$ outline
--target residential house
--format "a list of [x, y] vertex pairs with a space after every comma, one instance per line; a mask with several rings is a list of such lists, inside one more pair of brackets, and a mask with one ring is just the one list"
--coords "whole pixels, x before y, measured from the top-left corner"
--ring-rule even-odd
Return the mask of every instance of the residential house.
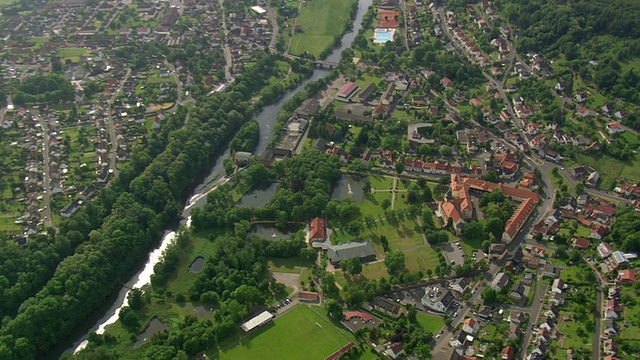
[[603, 343], [603, 350], [604, 354], [609, 355], [615, 355], [617, 352], [617, 346], [615, 343], [613, 339], [609, 338], [610, 339], [606, 339]]
[[518, 285], [512, 288], [510, 293], [509, 295], [511, 300], [518, 302], [522, 300], [524, 296], [525, 286], [521, 283], [518, 284]]
[[552, 284], [552, 288], [551, 289], [552, 293], [556, 293], [561, 294], [566, 287], [566, 286], [563, 281], [559, 278], [555, 278]]
[[612, 254], [612, 250], [610, 246], [605, 242], [601, 242], [597, 247], [597, 251], [599, 255], [602, 259], [604, 259], [608, 257]]
[[555, 306], [560, 306], [564, 304], [566, 300], [566, 293], [559, 294], [557, 293], [552, 293], [552, 294], [548, 300], [550, 304], [554, 305]]
[[512, 324], [520, 325], [520, 324], [524, 323], [525, 319], [524, 313], [523, 312], [515, 311], [511, 311], [511, 313], [507, 321], [511, 323]]
[[375, 297], [372, 303], [372, 309], [382, 313], [389, 316], [396, 317], [400, 316], [400, 309], [401, 311], [400, 305], [394, 302], [384, 298], [380, 297]]
[[437, 286], [432, 287], [427, 287], [424, 295], [421, 300], [422, 305], [432, 310], [443, 313], [446, 312], [455, 299], [452, 293], [447, 289]]
[[607, 319], [603, 321], [602, 325], [603, 333], [607, 335], [608, 336], [617, 336], [618, 332], [615, 325], [615, 320], [613, 319]]
[[619, 309], [617, 303], [615, 299], [609, 299], [606, 301], [605, 312], [605, 319], [618, 319], [618, 311]]
[[515, 358], [515, 351], [512, 347], [508, 346], [507, 346], [501, 351], [501, 355], [500, 359], [505, 360], [511, 360]]
[[510, 339], [521, 339], [522, 335], [522, 331], [519, 326], [513, 325], [510, 327], [509, 334], [510, 335], [508, 335]]
[[465, 278], [459, 278], [454, 281], [454, 282], [450, 284], [450, 289], [455, 292], [462, 296], [469, 286], [469, 281]]
[[490, 285], [496, 292], [500, 292], [508, 286], [510, 280], [509, 276], [505, 273], [500, 271], [492, 281]]
[[589, 239], [578, 237], [580, 238], [575, 238], [573, 242], [573, 247], [580, 250], [584, 250], [588, 248], [590, 245], [590, 240], [587, 240]]
[[543, 271], [543, 277], [557, 278], [558, 277], [560, 273], [560, 269], [552, 264], [548, 263], [544, 266]]
[[600, 240], [609, 233], [609, 229], [606, 226], [598, 224], [592, 230], [589, 237]]
[[619, 284], [631, 284], [635, 283], [637, 279], [635, 271], [632, 269], [624, 269], [626, 270], [621, 270], [618, 275], [617, 282]]
[[385, 352], [389, 357], [393, 359], [397, 359], [401, 357], [405, 354], [402, 343], [396, 342], [389, 346]]

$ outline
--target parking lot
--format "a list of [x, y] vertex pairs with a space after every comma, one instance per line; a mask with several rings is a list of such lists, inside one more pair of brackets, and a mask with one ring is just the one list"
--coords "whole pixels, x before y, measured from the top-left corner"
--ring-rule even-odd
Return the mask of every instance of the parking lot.
[[464, 263], [465, 255], [461, 245], [459, 241], [455, 241], [457, 242], [443, 244], [441, 247], [448, 262], [453, 266], [459, 265]]

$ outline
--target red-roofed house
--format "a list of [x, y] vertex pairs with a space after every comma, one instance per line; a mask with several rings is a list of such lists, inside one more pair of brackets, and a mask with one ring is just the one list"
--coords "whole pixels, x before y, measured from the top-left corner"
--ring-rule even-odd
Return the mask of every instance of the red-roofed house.
[[637, 279], [635, 271], [631, 269], [620, 270], [617, 281], [620, 284], [631, 284], [635, 283]]
[[508, 346], [504, 348], [501, 353], [501, 359], [504, 360], [510, 360], [514, 359], [515, 353], [514, 349], [512, 347]]
[[441, 81], [442, 85], [446, 88], [453, 88], [454, 86], [453, 82], [447, 77], [443, 77]]
[[607, 130], [612, 134], [618, 133], [624, 131], [620, 126], [620, 123], [616, 121], [612, 121], [607, 124]]
[[317, 292], [313, 292], [301, 291], [298, 293], [298, 297], [299, 301], [304, 302], [318, 302], [319, 298], [319, 296]]
[[322, 218], [313, 218], [310, 225], [309, 239], [310, 243], [316, 242], [317, 241], [321, 242], [325, 241], [326, 237], [325, 220]]
[[610, 299], [606, 301], [605, 314], [605, 319], [618, 319], [618, 307], [615, 299]]
[[576, 238], [574, 241], [574, 245], [573, 243], [574, 248], [582, 250], [586, 249], [590, 246], [590, 242], [588, 239], [584, 238]]
[[348, 311], [350, 312], [346, 312], [343, 316], [343, 320], [348, 321], [353, 318], [355, 317], [360, 318], [364, 321], [367, 322], [373, 321], [374, 319], [371, 315], [364, 312], [358, 311]]
[[401, 356], [405, 354], [403, 347], [401, 343], [396, 342], [392, 344], [391, 344], [386, 351], [386, 354], [393, 359], [397, 359], [401, 357]]
[[474, 335], [477, 333], [478, 329], [478, 323], [472, 318], [467, 318], [464, 322], [463, 324], [462, 331], [469, 334]]
[[349, 82], [346, 84], [341, 88], [337, 94], [337, 98], [338, 100], [347, 101], [351, 98], [358, 89], [358, 87], [356, 83], [352, 82]]
[[609, 233], [609, 229], [605, 226], [597, 224], [592, 230], [589, 237], [594, 238], [599, 240], [601, 239]]

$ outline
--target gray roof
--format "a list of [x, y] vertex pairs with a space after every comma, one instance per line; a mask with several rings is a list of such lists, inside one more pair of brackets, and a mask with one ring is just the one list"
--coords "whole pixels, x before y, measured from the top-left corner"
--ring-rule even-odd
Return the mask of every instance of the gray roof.
[[329, 259], [332, 263], [336, 263], [356, 257], [363, 258], [371, 256], [375, 256], [375, 252], [370, 242], [368, 241], [361, 240], [357, 241], [334, 245], [330, 246], [327, 250], [327, 254]]

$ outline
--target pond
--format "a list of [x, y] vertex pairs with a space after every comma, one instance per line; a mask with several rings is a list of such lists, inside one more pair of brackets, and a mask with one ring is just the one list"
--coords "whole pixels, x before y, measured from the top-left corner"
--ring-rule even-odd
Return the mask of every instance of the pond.
[[253, 207], [260, 208], [265, 206], [271, 199], [277, 191], [278, 187], [278, 183], [273, 183], [269, 188], [262, 190], [257, 190], [243, 196], [240, 200], [235, 206], [242, 207]]
[[350, 197], [354, 199], [357, 204], [361, 204], [364, 199], [364, 188], [366, 181], [366, 179], [349, 175], [342, 175], [335, 185], [332, 195], [332, 199], [342, 198], [346, 198]]
[[148, 326], [143, 333], [139, 335], [137, 340], [134, 344], [135, 347], [139, 347], [142, 345], [154, 335], [169, 328], [170, 327], [162, 322], [156, 317], [152, 319]]
[[201, 256], [196, 257], [189, 267], [190, 272], [200, 272], [203, 268], [205, 263], [205, 259]]
[[266, 225], [254, 225], [251, 230], [248, 236], [255, 235], [261, 238], [268, 240], [276, 240], [287, 239], [293, 235], [303, 227], [290, 225], [284, 230], [280, 230], [273, 226], [264, 224]]

